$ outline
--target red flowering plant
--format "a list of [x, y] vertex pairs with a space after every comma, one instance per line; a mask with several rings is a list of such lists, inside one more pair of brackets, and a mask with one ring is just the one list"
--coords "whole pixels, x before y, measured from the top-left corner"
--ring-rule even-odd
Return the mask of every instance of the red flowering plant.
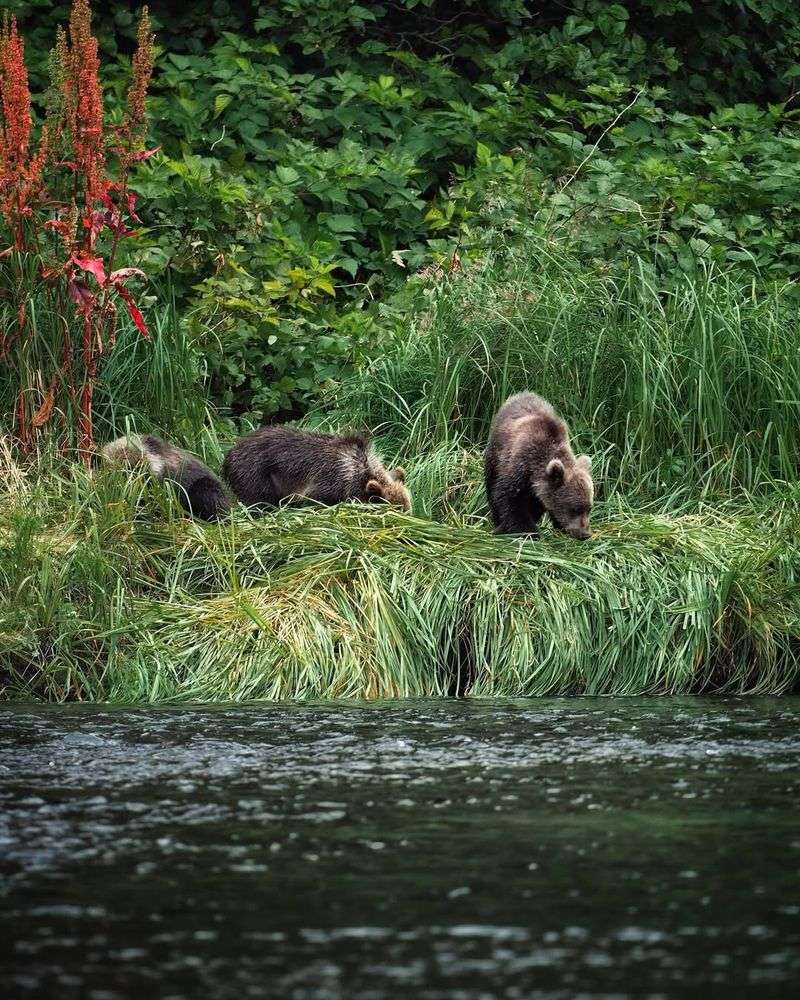
[[11, 420], [15, 437], [24, 451], [35, 449], [41, 431], [57, 418], [62, 423], [64, 443], [74, 442], [82, 459], [88, 462], [93, 450], [92, 400], [100, 365], [116, 343], [117, 305], [121, 302], [142, 335], [148, 336], [147, 326], [127, 282], [144, 274], [136, 267], [117, 267], [121, 242], [134, 234], [137, 198], [128, 185], [131, 168], [157, 151], [145, 148], [146, 130], [145, 98], [153, 66], [153, 42], [147, 8], [142, 10], [127, 99], [121, 121], [110, 124], [104, 110], [97, 39], [92, 35], [90, 0], [73, 0], [67, 32], [60, 30], [50, 59], [51, 79], [44, 118], [35, 144], [30, 92], [24, 58], [24, 44], [13, 17], [4, 16], [0, 36], [0, 236], [8, 245], [0, 245], [0, 366], [8, 366], [15, 395]]

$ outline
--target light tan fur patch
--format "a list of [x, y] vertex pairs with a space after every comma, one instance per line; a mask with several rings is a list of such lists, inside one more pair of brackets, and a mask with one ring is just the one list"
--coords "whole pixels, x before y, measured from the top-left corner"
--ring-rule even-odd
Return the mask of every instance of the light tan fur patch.
[[122, 437], [104, 446], [101, 451], [102, 461], [112, 465], [138, 465], [145, 462], [153, 475], [160, 478], [165, 470], [165, 463], [163, 458], [148, 451], [139, 435], [132, 435], [128, 437]]

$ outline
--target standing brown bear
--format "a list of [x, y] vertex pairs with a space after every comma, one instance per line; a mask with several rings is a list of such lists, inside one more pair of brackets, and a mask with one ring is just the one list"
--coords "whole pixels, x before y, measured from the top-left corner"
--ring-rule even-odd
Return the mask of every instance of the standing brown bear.
[[348, 500], [383, 501], [396, 505], [407, 511], [411, 508], [410, 494], [404, 483], [406, 473], [400, 467], [388, 472], [372, 450], [367, 434], [337, 435], [306, 431], [286, 426], [271, 426], [258, 429], [241, 438], [228, 453], [222, 467], [223, 475], [235, 493], [246, 505], [255, 507], [274, 506], [289, 498], [294, 504], [313, 503], [332, 505]]
[[493, 420], [485, 460], [485, 479], [491, 514], [497, 533], [536, 535], [540, 519], [546, 511], [558, 529], [578, 539], [584, 540], [590, 538], [589, 517], [593, 501], [593, 488], [590, 460], [585, 454], [576, 459], [569, 444], [567, 426], [547, 401], [531, 392], [511, 396], [500, 409]]

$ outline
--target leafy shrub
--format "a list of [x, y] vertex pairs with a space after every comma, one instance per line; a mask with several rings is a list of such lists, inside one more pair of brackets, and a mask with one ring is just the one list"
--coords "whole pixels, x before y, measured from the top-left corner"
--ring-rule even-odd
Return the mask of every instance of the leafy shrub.
[[[331, 0], [216, 1], [207, 16], [169, 0], [155, 0], [153, 15], [161, 43], [150, 104], [164, 154], [147, 163], [135, 186], [147, 202], [137, 265], [167, 271], [191, 335], [208, 362], [214, 398], [234, 413], [260, 420], [304, 408], [325, 385], [380, 349], [401, 327], [408, 275], [480, 258], [497, 233], [503, 241], [532, 226], [579, 245], [590, 260], [651, 255], [662, 273], [692, 272], [699, 262], [739, 263], [760, 279], [796, 278], [798, 237], [796, 89], [800, 15], [790, 0], [690, 2], [686, 0], [576, 0], [568, 5], [535, 5], [527, 0], [451, 3], [439, 0], [352, 4]], [[108, 76], [108, 98], [121, 103], [135, 26], [129, 12], [108, 4], [98, 13], [104, 50], [117, 53], [117, 72]], [[52, 42], [56, 0], [12, 0], [42, 55]]]

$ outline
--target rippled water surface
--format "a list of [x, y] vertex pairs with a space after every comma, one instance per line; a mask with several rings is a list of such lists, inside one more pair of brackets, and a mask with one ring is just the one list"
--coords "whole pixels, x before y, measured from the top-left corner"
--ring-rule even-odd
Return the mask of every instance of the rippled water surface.
[[655, 995], [789, 995], [800, 979], [800, 706], [797, 700], [652, 700], [633, 699], [271, 706], [131, 710], [93, 706], [0, 708], [0, 971], [9, 995], [112, 1000], [119, 997], [570, 997], [582, 994]]

